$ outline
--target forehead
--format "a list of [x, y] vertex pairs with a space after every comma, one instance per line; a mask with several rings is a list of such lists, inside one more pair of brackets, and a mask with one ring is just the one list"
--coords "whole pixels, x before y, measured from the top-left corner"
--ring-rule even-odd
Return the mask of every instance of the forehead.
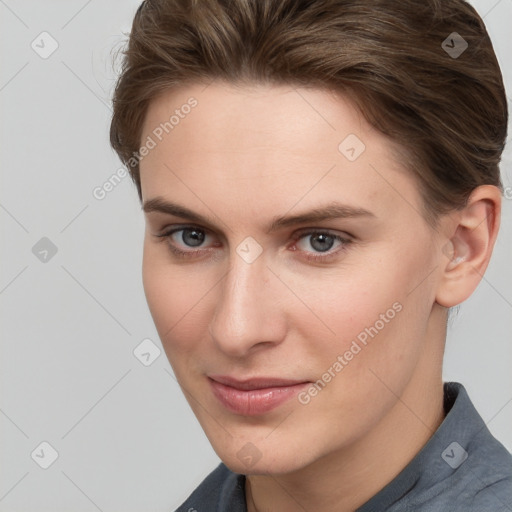
[[140, 163], [143, 200], [151, 199], [157, 195], [175, 200], [184, 197], [200, 207], [200, 197], [207, 197], [214, 202], [217, 195], [234, 208], [247, 208], [248, 204], [259, 204], [261, 208], [283, 209], [299, 202], [302, 206], [317, 205], [321, 199], [341, 201], [363, 207], [372, 205], [383, 214], [399, 213], [401, 209], [411, 209], [411, 201], [419, 204], [420, 198], [415, 181], [394, 156], [392, 143], [368, 124], [360, 112], [344, 97], [326, 90], [262, 85], [247, 87], [235, 87], [224, 83], [214, 82], [208, 86], [196, 84], [166, 92], [151, 102], [143, 125], [142, 142], [152, 139], [155, 145]]

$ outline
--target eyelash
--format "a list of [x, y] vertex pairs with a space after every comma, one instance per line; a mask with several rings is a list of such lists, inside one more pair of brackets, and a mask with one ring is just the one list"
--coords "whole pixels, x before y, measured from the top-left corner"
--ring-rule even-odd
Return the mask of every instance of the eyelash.
[[[339, 235], [334, 234], [327, 230], [319, 229], [310, 229], [307, 228], [294, 234], [292, 238], [296, 242], [311, 235], [327, 235], [342, 243], [337, 249], [331, 252], [319, 253], [312, 253], [305, 251], [305, 259], [309, 261], [318, 262], [327, 262], [338, 256], [347, 249], [352, 242], [351, 238], [345, 238]], [[163, 241], [167, 241], [169, 250], [176, 256], [184, 259], [197, 257], [200, 253], [204, 253], [205, 249], [200, 249], [188, 251], [184, 251], [171, 244], [170, 240], [171, 236], [177, 232], [188, 230], [199, 230], [208, 235], [209, 231], [198, 226], [188, 225], [168, 230], [155, 236]]]

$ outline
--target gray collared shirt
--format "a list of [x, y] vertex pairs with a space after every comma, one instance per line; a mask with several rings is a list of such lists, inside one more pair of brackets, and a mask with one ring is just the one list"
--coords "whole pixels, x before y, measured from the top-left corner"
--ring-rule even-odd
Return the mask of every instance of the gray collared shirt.
[[[469, 398], [465, 389], [460, 383], [450, 382], [444, 384], [444, 397], [445, 419], [427, 443], [401, 473], [355, 512], [512, 512], [512, 456], [500, 442], [493, 437]], [[245, 496], [245, 475], [233, 473], [221, 462], [202, 482], [175, 512], [247, 512]]]

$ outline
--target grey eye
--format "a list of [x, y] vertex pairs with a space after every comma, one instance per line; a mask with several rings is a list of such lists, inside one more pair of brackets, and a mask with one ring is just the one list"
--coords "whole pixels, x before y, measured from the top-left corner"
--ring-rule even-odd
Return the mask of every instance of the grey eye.
[[324, 233], [319, 233], [317, 234], [309, 235], [310, 245], [316, 250], [320, 252], [324, 252], [330, 250], [333, 246], [335, 238], [334, 236]]
[[192, 228], [185, 228], [179, 231], [182, 231], [181, 239], [184, 244], [191, 247], [195, 247], [199, 246], [204, 242], [205, 236], [204, 231], [198, 229]]

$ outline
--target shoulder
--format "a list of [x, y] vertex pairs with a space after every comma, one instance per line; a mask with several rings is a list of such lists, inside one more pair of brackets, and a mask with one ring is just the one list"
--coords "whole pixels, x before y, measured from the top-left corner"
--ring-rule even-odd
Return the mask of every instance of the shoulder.
[[200, 512], [207, 509], [209, 512], [229, 510], [233, 512], [246, 512], [245, 497], [245, 476], [233, 472], [221, 462], [199, 485], [191, 494], [187, 499], [175, 512]]
[[476, 451], [468, 455], [468, 459], [443, 482], [432, 487], [418, 498], [415, 504], [418, 510], [436, 510], [474, 512], [512, 512], [512, 456], [503, 446], [494, 448], [488, 444], [480, 454]]
[[[512, 511], [512, 455], [501, 442], [492, 435], [484, 421], [478, 416], [479, 422], [474, 421], [475, 428], [474, 435], [470, 437], [466, 446], [467, 458], [453, 473], [450, 480], [452, 484], [458, 488], [462, 495], [467, 501], [467, 510], [496, 512], [501, 511]], [[456, 431], [458, 433], [466, 429], [472, 429], [469, 425], [470, 421], [466, 417], [467, 423], [460, 422]], [[467, 397], [469, 403], [468, 407], [475, 408]]]
[[462, 464], [459, 470], [455, 472], [451, 479], [451, 483], [457, 490], [467, 503], [467, 512], [484, 510], [490, 512], [512, 511], [512, 456], [502, 444], [485, 428], [477, 435], [469, 446], [467, 464]]
[[[425, 508], [418, 507], [418, 510], [430, 510], [429, 506], [435, 504], [438, 510], [473, 512], [512, 512], [512, 454], [492, 435], [487, 426], [474, 407], [462, 385], [457, 385], [457, 402], [441, 436], [442, 444], [437, 444], [435, 450], [430, 450], [428, 461], [438, 474], [435, 484], [418, 497], [418, 506], [422, 501]], [[440, 458], [444, 463], [440, 467]], [[451, 391], [455, 384], [451, 383]]]
[[471, 401], [464, 387], [458, 383], [450, 382], [445, 384], [445, 419], [427, 443], [406, 468], [389, 484], [357, 511], [360, 512], [408, 512], [412, 510], [416, 512], [512, 512], [512, 456], [505, 447], [491, 433]]

